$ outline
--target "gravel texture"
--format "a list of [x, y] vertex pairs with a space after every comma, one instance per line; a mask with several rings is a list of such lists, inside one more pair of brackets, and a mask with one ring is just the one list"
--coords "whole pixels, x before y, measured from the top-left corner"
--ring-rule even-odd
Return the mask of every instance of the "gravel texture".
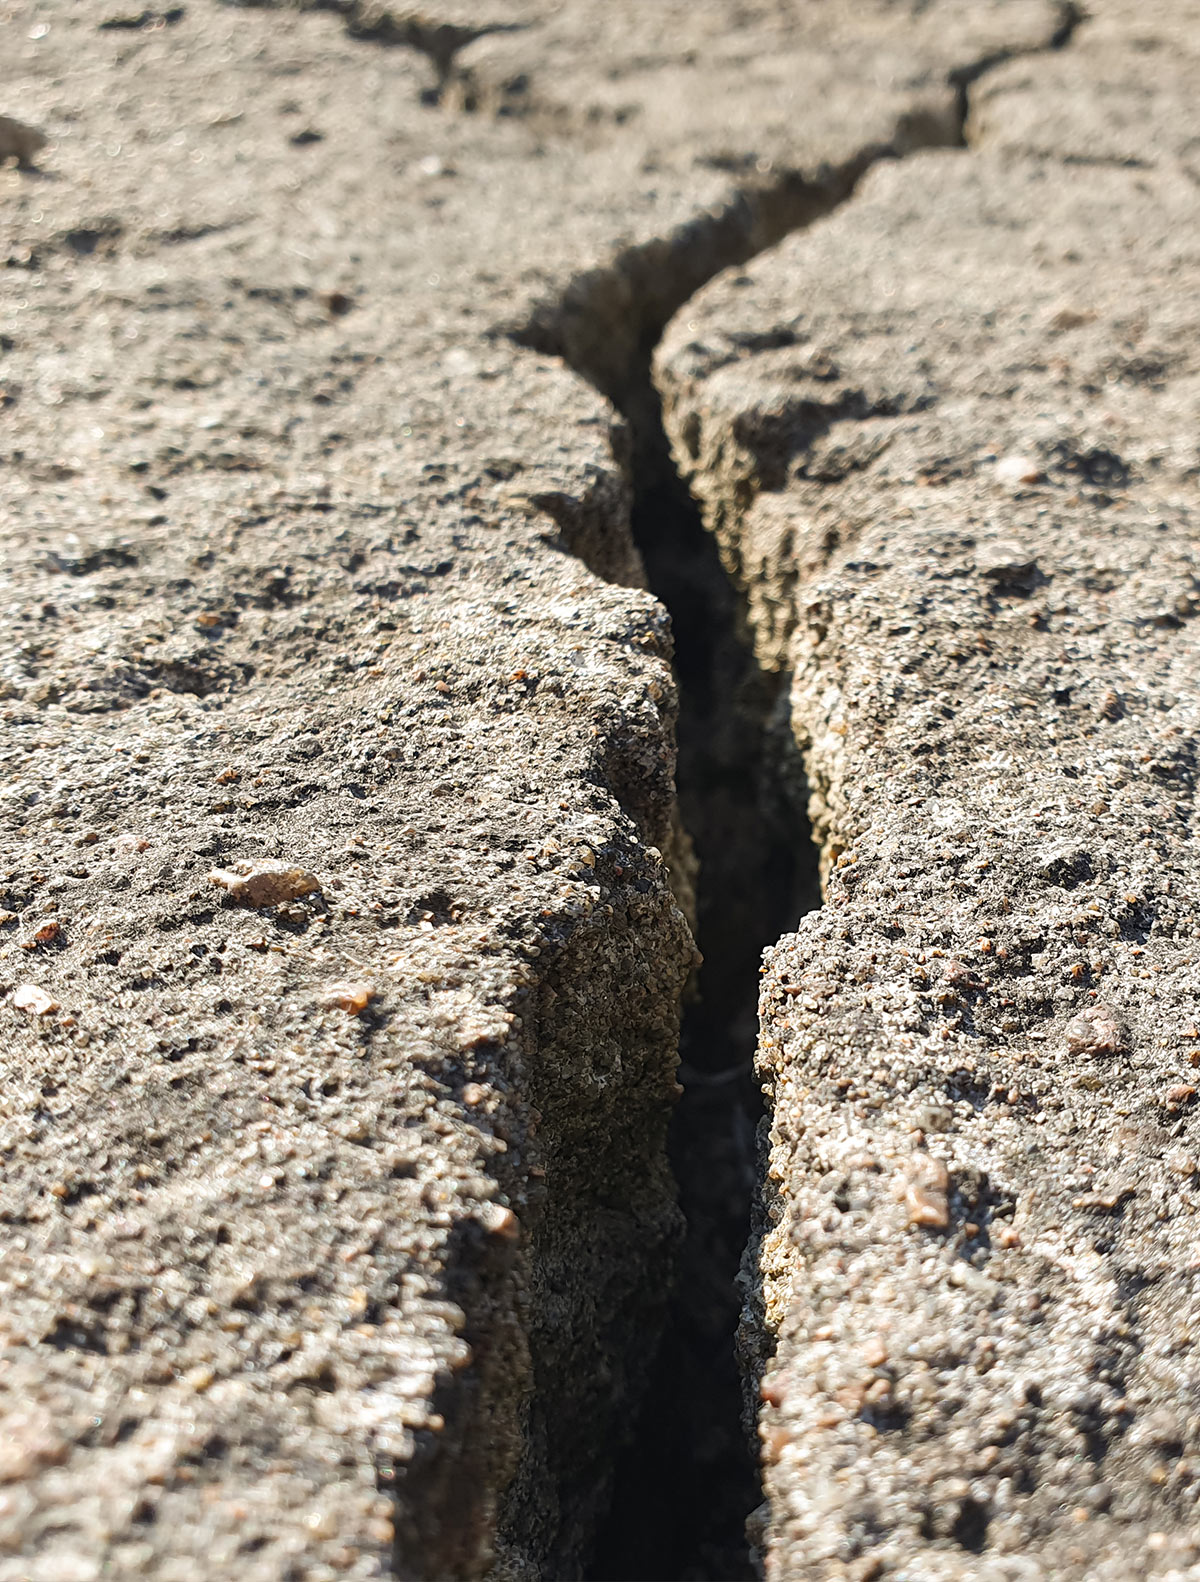
[[[1160, 1089], [1180, 1087], [1169, 1001], [1147, 1034], [1130, 941], [1088, 955], [1093, 928], [1141, 929], [1140, 973], [1184, 934], [1167, 886], [1190, 789], [1186, 736], [1153, 745], [1183, 707], [1187, 389], [1172, 281], [1187, 243], [1186, 134], [1162, 171], [1103, 166], [1085, 183], [1031, 146], [1027, 53], [1053, 44], [1067, 14], [1042, 0], [141, 8], [17, 0], [0, 11], [7, 70], [0, 127], [0, 1582], [577, 1577], [658, 1332], [678, 1231], [665, 1150], [681, 989], [693, 963], [689, 866], [675, 808], [671, 636], [629, 538], [629, 434], [591, 388], [621, 399], [668, 316], [712, 274], [843, 198], [883, 156], [959, 140], [963, 83], [994, 66], [995, 98], [975, 97], [1006, 130], [977, 162], [949, 153], [883, 171], [803, 264], [803, 291], [859, 385], [918, 395], [926, 377], [847, 319], [856, 273], [883, 267], [879, 223], [914, 313], [964, 321], [961, 341], [921, 329], [958, 413], [934, 448], [974, 454], [980, 368], [999, 394], [1013, 378], [977, 306], [989, 241], [1038, 224], [1063, 251], [1069, 223], [1079, 285], [1012, 266], [1010, 299], [1056, 290], [1099, 305], [1056, 335], [1109, 401], [1129, 401], [1130, 439], [1027, 417], [1056, 369], [1030, 373], [1029, 393], [988, 420], [997, 461], [1020, 449], [1050, 478], [1046, 523], [999, 556], [963, 523], [967, 501], [1005, 510], [1024, 473], [985, 470], [918, 494], [902, 536], [889, 538], [869, 468], [860, 484], [864, 535], [883, 534], [877, 573], [842, 571], [825, 646], [812, 658], [796, 612], [797, 721], [810, 755], [826, 847], [854, 853], [811, 935], [835, 1002], [823, 1038], [851, 1025], [839, 1008], [880, 916], [868, 885], [927, 887], [945, 914], [922, 779], [855, 758], [877, 726], [902, 757], [952, 660], [905, 633], [914, 668], [869, 635], [871, 599], [904, 625], [905, 599], [942, 555], [964, 604], [941, 619], [987, 627], [1006, 748], [1044, 776], [1016, 800], [999, 767], [994, 867], [1026, 862], [1011, 802], [1048, 811], [1039, 862], [1067, 833], [1050, 730], [1086, 718], [1124, 777], [1061, 905], [1085, 975], [1065, 985], [1001, 1116], [981, 1102], [996, 1139], [961, 1145], [1007, 1190], [1015, 1150], [1044, 1112], [1046, 1151], [1067, 1169], [1066, 1118], [1084, 1114], [1097, 1161], [1111, 1136], [1136, 1177], [1062, 1187], [1063, 1224], [1102, 1213], [1105, 1235], [1144, 1238], [1125, 1303], [1155, 1345], [1175, 1286], [1158, 1278], [1185, 1219], [1142, 1224], [1158, 1200], [1103, 1090], [1121, 1082], [1132, 1128]], [[999, 990], [972, 985], [1029, 958], [1042, 913], [996, 936], [985, 963], [947, 925], [964, 974], [960, 1044], [987, 1090], [1059, 958]], [[1111, 1247], [1063, 1285], [1047, 1189], [1013, 1199], [1022, 1241], [1044, 1253], [1044, 1324], [1075, 1373], [1115, 1268]], [[964, 1161], [910, 1170], [887, 1257], [904, 1247], [932, 1296], [943, 1291], [936, 1216], [964, 1214]], [[1012, 711], [1052, 661], [1048, 594], [1081, 602], [1058, 719]], [[1132, 326], [1143, 298], [1167, 359], [1096, 363], [1121, 302]], [[1069, 1035], [1105, 1075], [1053, 1112]], [[922, 1070], [924, 1012], [907, 1010], [914, 1053], [879, 1036], [871, 1070]], [[976, 778], [940, 793], [975, 830]], [[1119, 75], [1130, 59], [1116, 10], [1102, 68]], [[1088, 576], [1070, 524], [1109, 545]], [[771, 1326], [801, 1333], [772, 1273]], [[1039, 1424], [1064, 1422], [1049, 1361]], [[733, 290], [753, 334], [769, 297]], [[786, 1282], [809, 1255], [772, 1242]], [[923, 417], [890, 453], [926, 453]], [[1106, 1445], [1115, 1419], [1101, 1390], [1092, 1416]], [[1118, 1194], [1113, 1209], [1072, 1209], [1076, 1196]]]
[[760, 1235], [747, 1260], [743, 1339], [767, 1481], [760, 1531], [767, 1578], [1099, 1579], [1200, 1574], [1200, 1426], [1195, 1359], [1200, 942], [1194, 907], [1197, 701], [1196, 336], [1196, 8], [1130, 6], [1107, 0], [1062, 51], [1001, 65], [972, 90], [966, 153], [929, 153], [875, 170], [837, 215], [700, 294], [671, 327], [656, 366], [675, 450], [746, 597], [762, 663], [790, 672], [791, 711], [825, 869], [825, 905], [768, 954], [758, 1067], [769, 1098]]

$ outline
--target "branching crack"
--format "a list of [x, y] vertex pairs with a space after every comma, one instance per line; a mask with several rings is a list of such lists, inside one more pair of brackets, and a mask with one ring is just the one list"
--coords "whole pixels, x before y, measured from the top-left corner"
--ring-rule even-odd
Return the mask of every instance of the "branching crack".
[[950, 116], [924, 107], [900, 116], [888, 140], [867, 145], [842, 162], [813, 172], [787, 168], [739, 185], [722, 207], [699, 214], [667, 234], [623, 248], [608, 264], [577, 274], [559, 295], [536, 304], [526, 320], [511, 331], [517, 344], [564, 360], [610, 400], [633, 424], [650, 419], [643, 415], [651, 356], [668, 323], [690, 298], [720, 272], [745, 263], [790, 234], [823, 219], [850, 199], [865, 173], [877, 163], [937, 147], [965, 147], [970, 89], [988, 72], [1016, 57], [1065, 48], [1086, 16], [1074, 0], [1062, 0], [1055, 29], [1043, 43], [995, 50], [948, 73], [946, 81], [956, 97]]
[[956, 93], [956, 112], [959, 124], [959, 146], [968, 147], [966, 132], [969, 110], [969, 96], [971, 87], [992, 70], [1022, 55], [1046, 53], [1061, 50], [1071, 43], [1078, 28], [1086, 19], [1086, 12], [1072, 0], [1060, 0], [1058, 24], [1043, 45], [1018, 50], [1009, 48], [990, 52], [974, 62], [951, 71], [947, 80]]
[[424, 55], [434, 67], [436, 81], [425, 97], [429, 102], [442, 103], [450, 97], [452, 85], [458, 84], [461, 108], [476, 109], [475, 93], [462, 93], [462, 87], [471, 85], [470, 76], [457, 69], [456, 58], [461, 51], [482, 38], [496, 34], [523, 31], [529, 24], [521, 22], [495, 22], [475, 26], [450, 23], [409, 9], [397, 10], [368, 0], [340, 0], [336, 7], [345, 15], [347, 31], [356, 39], [389, 46], [407, 47]]

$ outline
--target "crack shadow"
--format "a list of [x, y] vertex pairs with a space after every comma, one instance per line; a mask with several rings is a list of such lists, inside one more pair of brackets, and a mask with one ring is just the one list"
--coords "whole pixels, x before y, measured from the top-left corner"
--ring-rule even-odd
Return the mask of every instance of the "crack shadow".
[[738, 1365], [735, 1338], [743, 1311], [751, 1323], [760, 1303], [754, 1271], [742, 1268], [755, 1217], [765, 1212], [757, 1137], [765, 1114], [754, 1070], [760, 954], [820, 903], [817, 855], [807, 815], [807, 789], [788, 717], [787, 678], [757, 664], [743, 596], [722, 564], [719, 548], [673, 461], [651, 372], [653, 353], [668, 322], [706, 282], [840, 208], [874, 164], [932, 148], [965, 149], [970, 90], [987, 72], [1015, 56], [1064, 48], [1085, 16], [1073, 0], [1064, 0], [1055, 32], [1038, 46], [993, 52], [947, 74], [955, 105], [946, 116], [923, 111], [900, 118], [888, 143], [872, 145], [814, 179], [791, 170], [737, 189], [728, 202], [657, 238], [623, 249], [606, 267], [585, 271], [508, 332], [517, 345], [560, 358], [610, 400], [628, 424], [628, 447], [619, 459], [632, 484], [632, 529], [650, 587], [672, 616], [679, 697], [677, 788], [683, 820], [698, 857], [697, 939], [704, 956], [681, 1032], [680, 1096], [668, 1146], [687, 1226], [666, 1327], [640, 1413], [624, 1451], [615, 1446], [616, 1474], [610, 1515], [597, 1534], [589, 1582], [737, 1582], [757, 1576], [746, 1523], [762, 1502], [752, 1402]]
[[697, 937], [704, 955], [681, 1031], [681, 1097], [672, 1121], [669, 1151], [687, 1227], [664, 1335], [631, 1445], [618, 1466], [611, 1514], [599, 1533], [589, 1576], [596, 1582], [711, 1577], [733, 1582], [754, 1576], [744, 1522], [762, 1499], [755, 1457], [742, 1422], [742, 1388], [733, 1345], [742, 1303], [736, 1279], [749, 1233], [757, 1179], [756, 1132], [763, 1104], [753, 1071], [760, 953], [820, 900], [815, 858], [786, 713], [785, 679], [759, 668], [747, 630], [743, 601], [723, 569], [715, 539], [703, 528], [698, 507], [672, 465], [648, 373], [633, 444], [633, 530], [651, 589], [672, 614], [679, 698], [677, 787], [683, 821], [698, 856]]

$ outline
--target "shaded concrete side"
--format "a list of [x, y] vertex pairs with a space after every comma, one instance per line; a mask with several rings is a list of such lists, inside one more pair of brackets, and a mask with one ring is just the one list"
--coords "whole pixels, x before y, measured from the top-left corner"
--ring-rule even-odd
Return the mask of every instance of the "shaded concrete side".
[[[136, 569], [63, 571], [37, 536], [14, 550], [11, 585], [20, 610], [87, 639], [55, 664], [60, 701], [10, 705], [4, 1002], [7, 1543], [0, 1575], [170, 1575], [384, 1575], [405, 1576], [477, 1575], [490, 1563], [500, 1493], [522, 1467], [545, 1514], [509, 1552], [510, 1575], [577, 1566], [587, 1502], [559, 1511], [558, 1476], [604, 1484], [597, 1462], [639, 1363], [630, 1330], [652, 1332], [676, 1217], [662, 1150], [676, 1055], [676, 1001], [693, 952], [654, 846], [670, 833], [671, 695], [665, 622], [646, 596], [602, 589], [515, 516], [468, 544], [460, 513], [406, 529], [394, 522], [340, 535], [341, 562], [321, 544], [321, 514], [304, 521], [313, 567], [297, 600], [238, 600], [258, 583], [252, 564], [205, 569], [206, 539], [140, 551]], [[229, 676], [202, 693], [164, 665], [128, 653], [134, 695], [91, 710], [99, 656], [146, 603], [147, 582], [170, 585], [180, 630]], [[341, 656], [348, 622], [366, 623], [392, 577], [385, 642], [330, 668], [326, 706], [312, 707], [321, 650]], [[267, 907], [237, 905], [225, 880], [241, 863], [260, 876], [298, 867], [306, 893]], [[540, 1441], [525, 1430], [529, 1397], [540, 1390], [565, 1406]], [[564, 1261], [562, 1243], [580, 1234], [594, 1261]], [[549, 373], [557, 425], [574, 393]], [[207, 610], [221, 611], [221, 644], [204, 643]]]
[[[1080, 27], [1070, 52], [1002, 67], [980, 85], [967, 123], [972, 153], [927, 155], [874, 172], [837, 216], [703, 293], [670, 329], [657, 368], [676, 452], [746, 588], [763, 660], [790, 670], [793, 726], [802, 747], [826, 875], [826, 905], [767, 956], [758, 1065], [771, 1103], [761, 1222], [743, 1342], [758, 1411], [767, 1497], [761, 1536], [768, 1577], [1064, 1577], [1183, 1574], [1198, 1562], [1194, 1224], [1197, 941], [1193, 914], [1197, 657], [1190, 635], [1197, 575], [1194, 314], [1196, 183], [1190, 172], [1194, 16], [1110, 6]], [[1121, 150], [1105, 146], [1110, 95], [1140, 111], [1120, 117]]]

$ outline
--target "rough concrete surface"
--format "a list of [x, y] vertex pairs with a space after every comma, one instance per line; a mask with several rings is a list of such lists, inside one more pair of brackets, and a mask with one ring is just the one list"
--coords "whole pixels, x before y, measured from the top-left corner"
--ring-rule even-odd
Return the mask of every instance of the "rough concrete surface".
[[1197, 612], [1196, 117], [1200, 12], [1097, 2], [1066, 50], [1001, 65], [972, 91], [965, 153], [928, 153], [874, 170], [838, 214], [700, 294], [671, 326], [656, 367], [676, 454], [745, 593], [763, 663], [790, 671], [791, 710], [825, 868], [825, 904], [767, 957], [758, 1066], [770, 1103], [760, 1239], [749, 1255], [743, 1341], [758, 1410], [767, 1502], [759, 1516], [767, 1577], [1088, 1578], [1200, 1575], [1196, 1218], [1200, 949], [1195, 912]]
[[[21, 105], [57, 136], [40, 181], [12, 173], [7, 294], [4, 1041], [4, 1576], [9, 1578], [455, 1576], [571, 1573], [605, 1487], [608, 1445], [663, 1301], [657, 1272], [677, 1227], [662, 1143], [674, 1082], [677, 999], [693, 953], [658, 854], [671, 838], [672, 698], [666, 618], [646, 593], [599, 583], [561, 543], [579, 530], [612, 573], [636, 573], [603, 405], [570, 374], [481, 337], [485, 309], [457, 254], [436, 250], [438, 187], [487, 178], [451, 173], [453, 128], [427, 127], [414, 62], [367, 53], [329, 20], [192, 7], [174, 28], [99, 33], [91, 10], [33, 7], [11, 23], [30, 72]], [[390, 180], [401, 201], [386, 214], [371, 195]]]
[[[1188, 1375], [1175, 1347], [1187, 1316], [1186, 853], [1189, 390], [1190, 36], [1173, 9], [1103, 7], [1089, 24], [1044, 0], [430, 5], [2, 5], [0, 448], [4, 469], [0, 694], [0, 1582], [579, 1577], [657, 1343], [680, 1221], [666, 1155], [694, 873], [676, 810], [671, 630], [629, 532], [634, 458], [657, 455], [646, 360], [665, 322], [706, 280], [846, 199], [871, 164], [889, 161], [831, 223], [684, 308], [661, 370], [673, 420], [770, 664], [791, 667], [819, 834], [835, 867], [826, 911], [773, 958], [763, 1072], [774, 1084], [778, 1226], [765, 1243], [765, 1321], [781, 1347], [767, 1436], [773, 1574], [817, 1575], [872, 1533], [916, 1575], [963, 1574], [957, 1526], [1067, 1575], [1135, 1540], [1161, 1569], [1187, 1551]], [[926, 1388], [882, 1361], [864, 1384], [850, 1353], [884, 1305], [872, 1258], [897, 1290], [890, 1357], [915, 1325], [936, 1352]], [[806, 1195], [847, 1169], [861, 1272]], [[1010, 1426], [966, 1493], [948, 1482], [983, 1446], [976, 1397]], [[1128, 107], [1111, 152], [1094, 127], [1093, 85]], [[840, 1369], [876, 1394], [829, 1427]], [[904, 1222], [940, 1213], [944, 1157], [954, 1235]], [[879, 1195], [906, 1168], [907, 1207]]]

